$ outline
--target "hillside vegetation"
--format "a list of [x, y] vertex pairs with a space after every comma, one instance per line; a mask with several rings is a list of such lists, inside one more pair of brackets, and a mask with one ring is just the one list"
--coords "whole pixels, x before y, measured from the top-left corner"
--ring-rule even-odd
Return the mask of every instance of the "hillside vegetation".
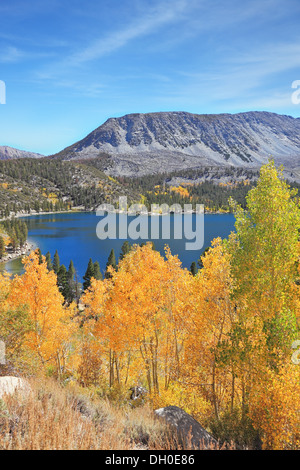
[[[128, 403], [128, 390], [137, 384], [148, 389], [147, 402], [151, 409], [171, 405], [179, 406], [191, 414], [221, 442], [233, 442], [243, 449], [256, 448], [259, 441], [265, 449], [300, 449], [300, 370], [297, 346], [299, 338], [300, 299], [300, 246], [299, 242], [300, 208], [297, 192], [289, 187], [272, 162], [262, 167], [256, 186], [246, 196], [246, 210], [231, 200], [231, 205], [236, 217], [236, 233], [231, 234], [228, 240], [215, 239], [202, 257], [202, 268], [193, 276], [166, 247], [166, 259], [149, 244], [132, 247], [114, 267], [110, 265], [104, 280], [92, 278], [77, 304], [65, 300], [57, 284], [57, 276], [54, 270], [48, 270], [46, 259], [33, 252], [24, 261], [25, 273], [12, 279], [7, 275], [0, 275], [0, 336], [6, 344], [7, 364], [2, 367], [2, 375], [45, 376], [51, 377], [65, 387], [81, 387], [89, 393], [122, 407]], [[38, 416], [49, 410], [51, 396], [29, 405], [22, 416], [24, 446], [30, 445], [27, 433], [35, 426], [34, 413]], [[68, 405], [63, 437], [57, 436], [58, 446], [64, 446], [63, 440], [72, 439], [73, 426], [68, 427], [69, 420], [77, 419]], [[60, 405], [51, 410], [50, 423], [60, 422]], [[92, 422], [91, 435], [90, 448], [96, 447], [97, 433]], [[50, 433], [41, 438], [52, 447], [52, 428]], [[110, 435], [105, 435], [100, 445], [110, 447]], [[32, 435], [48, 433], [44, 426]]]
[[121, 195], [127, 195], [129, 200], [139, 200], [140, 196], [134, 190], [130, 192], [115, 180], [96, 168], [92, 168], [80, 163], [66, 162], [43, 158], [41, 159], [28, 159], [0, 161], [0, 209], [3, 218], [19, 212], [31, 212], [67, 210], [79, 206], [88, 210], [93, 209], [104, 202], [115, 203]]
[[[65, 161], [51, 158], [14, 160], [0, 161], [0, 214], [5, 218], [22, 213], [26, 214], [43, 212], [64, 211], [79, 208], [85, 210], [94, 210], [104, 202], [118, 206], [120, 196], [127, 196], [128, 204], [135, 203], [142, 203], [150, 210], [152, 204], [160, 204], [165, 203], [170, 206], [175, 203], [182, 204], [204, 204], [207, 211], [231, 211], [229, 201], [231, 197], [244, 207], [246, 203], [246, 196], [249, 190], [255, 186], [259, 174], [257, 170], [229, 167], [205, 167], [168, 173], [162, 173], [138, 177], [120, 177], [114, 178], [103, 172], [108, 170], [104, 156], [97, 159], [90, 159], [82, 161]], [[297, 189], [300, 185], [294, 182], [290, 184]]]

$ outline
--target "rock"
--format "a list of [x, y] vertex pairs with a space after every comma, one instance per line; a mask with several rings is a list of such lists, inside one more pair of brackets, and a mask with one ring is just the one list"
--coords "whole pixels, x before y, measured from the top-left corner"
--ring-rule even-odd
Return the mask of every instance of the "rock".
[[30, 389], [30, 387], [27, 381], [23, 379], [16, 377], [11, 376], [7, 376], [5, 377], [0, 377], [0, 400], [1, 398], [2, 400], [5, 395], [13, 395], [15, 392], [28, 393]]
[[183, 410], [176, 406], [169, 406], [167, 407], [155, 410], [155, 414], [160, 418], [165, 420], [171, 427], [172, 431], [176, 432], [179, 442], [184, 448], [201, 449], [213, 449], [217, 447], [218, 443], [195, 419]]
[[136, 387], [132, 387], [129, 389], [131, 392], [130, 399], [132, 400], [136, 400], [144, 398], [148, 393], [148, 390], [143, 387], [139, 386], [134, 386]]

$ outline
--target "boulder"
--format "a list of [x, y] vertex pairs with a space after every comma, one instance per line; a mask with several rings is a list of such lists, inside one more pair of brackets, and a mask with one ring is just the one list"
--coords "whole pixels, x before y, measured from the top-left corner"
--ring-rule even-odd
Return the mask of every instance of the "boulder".
[[169, 406], [155, 410], [155, 414], [166, 422], [170, 427], [173, 432], [176, 432], [179, 443], [181, 445], [186, 449], [217, 449], [218, 443], [195, 419], [183, 410], [176, 406]]
[[135, 400], [142, 399], [148, 394], [148, 390], [143, 387], [139, 386], [134, 386], [129, 389], [131, 393], [130, 398], [131, 400]]
[[6, 395], [13, 395], [15, 392], [28, 393], [30, 389], [28, 382], [26, 380], [16, 377], [11, 376], [7, 376], [5, 377], [0, 377], [0, 399], [1, 399]]

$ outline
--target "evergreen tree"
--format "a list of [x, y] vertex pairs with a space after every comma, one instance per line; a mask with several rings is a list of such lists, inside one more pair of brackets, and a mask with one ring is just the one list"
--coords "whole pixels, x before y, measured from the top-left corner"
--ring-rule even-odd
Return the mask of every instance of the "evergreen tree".
[[58, 273], [60, 266], [60, 260], [57, 250], [56, 251], [54, 255], [53, 262], [53, 269], [56, 274], [58, 274]]
[[94, 264], [94, 278], [97, 280], [102, 280], [103, 278], [101, 271], [100, 266], [98, 261], [97, 260]]
[[27, 226], [25, 222], [20, 222], [18, 220], [16, 226], [18, 241], [21, 247], [25, 244], [27, 238], [28, 232]]
[[14, 252], [16, 251], [18, 245], [18, 241], [15, 229], [13, 228], [11, 233], [10, 234], [10, 244]]
[[122, 260], [126, 255], [127, 254], [130, 252], [131, 248], [131, 247], [130, 243], [126, 240], [123, 244], [121, 248], [120, 257], [119, 255], [119, 260]]
[[40, 204], [38, 200], [36, 200], [34, 204], [34, 209], [38, 214], [40, 211]]
[[53, 270], [52, 259], [51, 261], [51, 256], [50, 252], [47, 252], [45, 259], [46, 258], [47, 267], [49, 271], [52, 271]]
[[42, 253], [40, 248], [39, 248], [35, 251], [37, 251], [39, 258], [39, 264], [42, 264], [43, 262], [43, 260]]
[[112, 249], [108, 258], [108, 263], [107, 261], [106, 267], [105, 278], [109, 279], [110, 277], [111, 279], [111, 275], [108, 271], [108, 267], [111, 266], [115, 271], [117, 268], [117, 267], [115, 255], [114, 249]]
[[76, 272], [73, 261], [71, 259], [67, 273], [67, 285], [66, 300], [70, 303], [76, 299], [76, 291], [77, 293], [76, 284], [76, 280], [75, 278]]
[[0, 259], [2, 259], [5, 252], [5, 244], [4, 239], [1, 235], [0, 238]]
[[75, 269], [73, 261], [71, 260], [69, 265], [68, 272], [68, 278], [69, 280], [73, 280], [75, 275]]
[[190, 269], [191, 274], [194, 276], [196, 275], [198, 271], [196, 262], [194, 262], [196, 261], [192, 262]]
[[83, 289], [86, 290], [87, 290], [90, 285], [91, 279], [93, 276], [94, 278], [94, 265], [92, 259], [90, 258], [85, 275], [83, 277], [84, 280], [83, 285]]
[[60, 292], [61, 292], [65, 299], [67, 299], [68, 295], [68, 281], [67, 270], [65, 266], [63, 265], [61, 265], [58, 271], [57, 276], [57, 284], [59, 288]]

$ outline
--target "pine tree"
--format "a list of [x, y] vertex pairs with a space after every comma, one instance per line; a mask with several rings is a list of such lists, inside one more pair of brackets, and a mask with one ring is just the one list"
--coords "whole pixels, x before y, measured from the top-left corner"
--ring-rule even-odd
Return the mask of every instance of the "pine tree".
[[1, 260], [5, 252], [5, 244], [4, 240], [2, 236], [0, 236], [0, 258]]
[[63, 265], [61, 265], [57, 274], [57, 284], [62, 295], [63, 295], [64, 299], [67, 299], [68, 295], [68, 280], [66, 267]]
[[123, 244], [121, 248], [120, 257], [119, 255], [119, 260], [122, 260], [126, 255], [127, 254], [130, 252], [131, 248], [131, 247], [130, 243], [126, 240]]
[[87, 290], [90, 285], [91, 279], [93, 276], [94, 278], [94, 265], [92, 259], [90, 258], [85, 275], [83, 277], [84, 280], [83, 285], [83, 289], [86, 290]]
[[52, 271], [53, 270], [52, 259], [51, 261], [51, 256], [50, 252], [47, 252], [45, 259], [46, 258], [47, 267], [48, 271]]
[[105, 278], [109, 279], [110, 277], [111, 279], [111, 275], [108, 271], [108, 268], [111, 266], [115, 271], [117, 268], [117, 267], [115, 255], [114, 249], [112, 249], [108, 258], [108, 263], [107, 261], [106, 267]]
[[75, 278], [76, 272], [73, 261], [71, 259], [67, 273], [67, 283], [66, 296], [66, 300], [70, 303], [76, 299], [77, 288], [76, 284], [77, 280]]
[[73, 261], [71, 260], [69, 265], [68, 272], [68, 278], [69, 280], [73, 280], [75, 275], [75, 269]]
[[39, 258], [39, 264], [42, 264], [43, 263], [43, 259], [41, 249], [39, 248], [36, 250]]
[[94, 264], [94, 278], [97, 280], [102, 280], [103, 278], [101, 271], [100, 266], [98, 261], [97, 260]]
[[15, 229], [13, 228], [12, 232], [10, 234], [10, 244], [14, 252], [15, 252], [18, 245], [18, 241]]
[[194, 276], [196, 275], [198, 271], [196, 262], [194, 262], [196, 261], [192, 262], [190, 269], [191, 274]]
[[56, 274], [58, 273], [60, 266], [60, 260], [57, 250], [56, 251], [54, 255], [53, 262], [53, 269]]

